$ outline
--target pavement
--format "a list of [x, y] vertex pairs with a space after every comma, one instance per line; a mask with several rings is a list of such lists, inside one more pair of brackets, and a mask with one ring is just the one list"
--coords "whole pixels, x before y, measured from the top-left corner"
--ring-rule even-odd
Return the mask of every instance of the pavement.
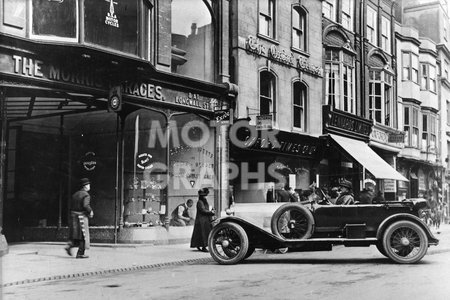
[[[137, 244], [91, 244], [91, 248], [88, 252], [89, 259], [77, 259], [73, 256], [68, 256], [64, 249], [65, 243], [41, 242], [33, 242], [29, 243], [9, 244], [9, 253], [0, 257], [1, 267], [0, 279], [1, 287], [11, 286], [37, 282], [98, 275], [156, 268], [162, 268], [166, 266], [180, 265], [213, 261], [209, 254], [192, 249], [186, 244], [157, 245]], [[433, 233], [440, 241], [438, 246], [431, 246], [428, 251], [428, 255], [446, 252], [450, 252], [450, 224], [444, 224], [438, 229], [432, 229]], [[344, 247], [335, 247], [332, 252], [343, 251]], [[73, 249], [74, 255], [77, 250]]]

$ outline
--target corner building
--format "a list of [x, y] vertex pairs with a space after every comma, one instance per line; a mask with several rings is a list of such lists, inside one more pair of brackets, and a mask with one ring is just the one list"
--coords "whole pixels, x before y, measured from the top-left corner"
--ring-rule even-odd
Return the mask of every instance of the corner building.
[[[234, 94], [229, 83], [228, 48], [228, 1], [177, 0], [169, 1], [156, 0], [80, 1], [1, 0], [0, 47], [1, 161], [0, 222], [7, 241], [65, 240], [67, 236], [68, 202], [81, 177], [90, 177], [94, 217], [91, 221], [91, 240], [105, 242], [147, 242], [165, 243], [174, 238], [189, 238], [192, 227], [182, 228], [169, 227], [170, 216], [175, 207], [190, 198], [196, 201], [198, 188], [211, 187], [211, 204], [220, 208], [220, 179], [216, 178], [219, 166], [226, 160], [219, 141], [220, 127], [212, 124], [216, 111], [227, 111]], [[195, 204], [190, 213], [195, 217]]]

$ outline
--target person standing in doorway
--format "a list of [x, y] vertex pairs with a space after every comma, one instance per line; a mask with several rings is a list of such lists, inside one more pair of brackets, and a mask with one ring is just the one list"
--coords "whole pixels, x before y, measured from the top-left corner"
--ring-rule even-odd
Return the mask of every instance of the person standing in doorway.
[[208, 252], [207, 248], [208, 240], [208, 236], [212, 228], [211, 219], [215, 214], [214, 208], [210, 208], [208, 203], [206, 197], [209, 193], [208, 188], [204, 188], [198, 191], [199, 198], [197, 204], [197, 211], [190, 247], [192, 248], [196, 248], [200, 251], [204, 252]]
[[65, 249], [68, 255], [72, 256], [71, 249], [77, 247], [78, 247], [76, 258], [89, 258], [85, 253], [85, 251], [90, 248], [89, 223], [88, 218], [92, 218], [94, 214], [90, 204], [91, 197], [88, 192], [90, 191], [90, 182], [88, 178], [82, 178], [80, 181], [80, 189], [72, 195], [70, 206], [69, 237], [69, 241]]

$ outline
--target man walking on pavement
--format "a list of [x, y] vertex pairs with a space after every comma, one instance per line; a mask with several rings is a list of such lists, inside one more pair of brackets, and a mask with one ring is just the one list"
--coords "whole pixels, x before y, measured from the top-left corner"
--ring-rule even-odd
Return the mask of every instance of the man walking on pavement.
[[68, 255], [72, 256], [71, 248], [78, 247], [76, 258], [88, 258], [84, 251], [90, 248], [89, 224], [88, 217], [92, 218], [94, 214], [90, 204], [90, 197], [89, 193], [90, 187], [90, 182], [88, 178], [82, 178], [80, 181], [80, 189], [72, 195], [70, 206], [71, 212], [69, 226], [69, 242], [65, 249]]

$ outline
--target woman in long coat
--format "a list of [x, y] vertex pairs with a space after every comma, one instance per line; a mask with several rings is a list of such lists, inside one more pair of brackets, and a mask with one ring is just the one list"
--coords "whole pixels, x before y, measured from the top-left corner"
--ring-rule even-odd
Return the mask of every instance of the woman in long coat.
[[200, 251], [207, 252], [208, 236], [212, 228], [211, 221], [211, 217], [215, 215], [214, 209], [210, 210], [206, 197], [209, 193], [208, 188], [204, 188], [198, 191], [199, 197], [197, 204], [197, 211], [190, 247], [192, 248], [196, 248]]

